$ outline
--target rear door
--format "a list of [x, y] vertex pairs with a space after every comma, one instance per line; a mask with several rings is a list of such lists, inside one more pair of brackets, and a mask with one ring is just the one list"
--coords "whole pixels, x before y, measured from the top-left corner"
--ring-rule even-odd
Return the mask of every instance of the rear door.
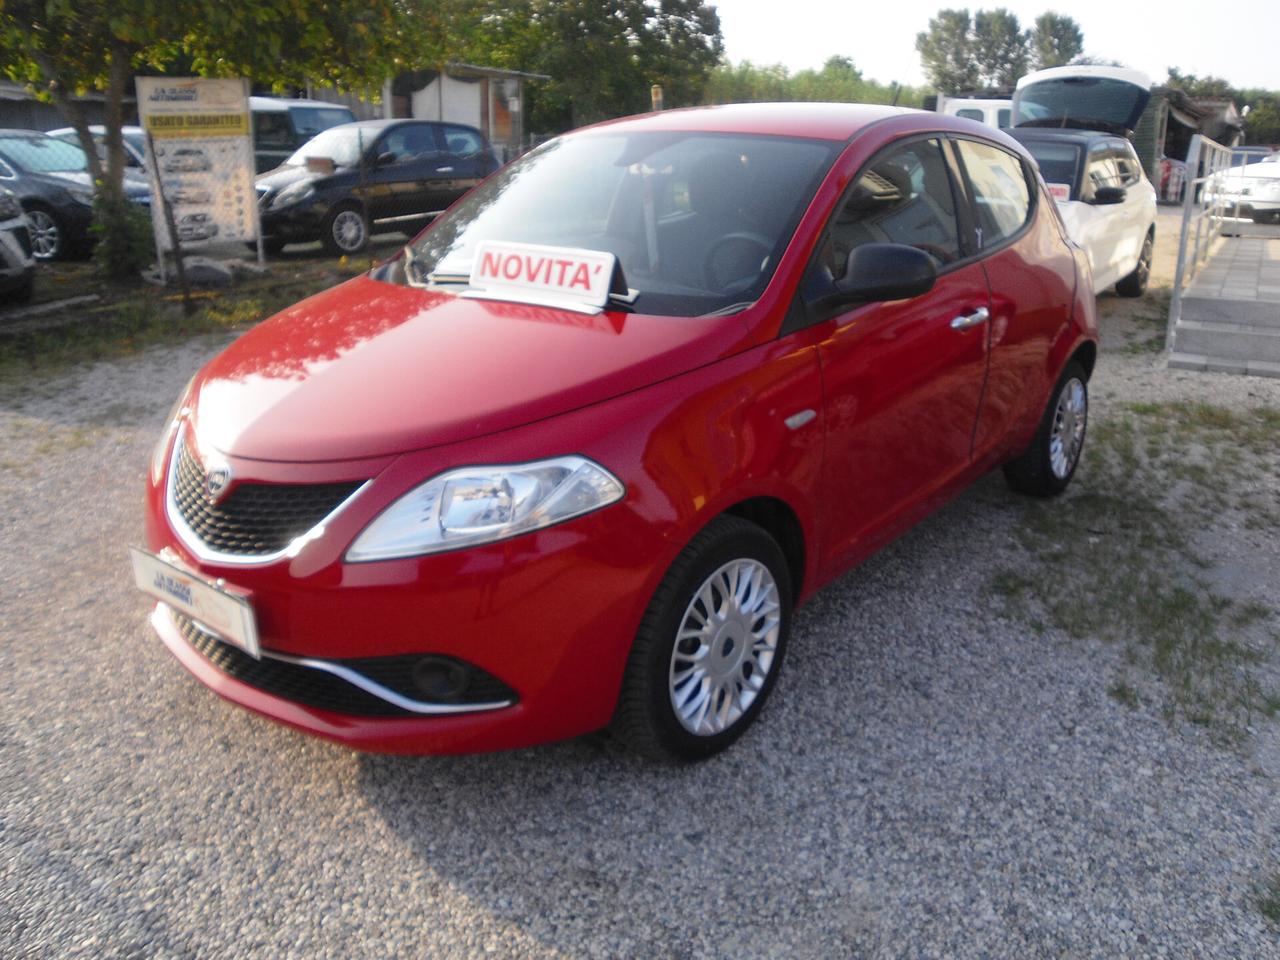
[[975, 216], [972, 227], [990, 290], [989, 369], [974, 441], [974, 458], [995, 457], [1021, 452], [1007, 449], [1039, 419], [1054, 371], [1048, 369], [1051, 343], [1062, 329], [1074, 300], [1075, 266], [1051, 203], [1039, 189], [1038, 181], [1019, 155], [989, 142], [959, 138], [953, 143], [960, 159]]
[[905, 243], [930, 253], [941, 271], [932, 291], [911, 300], [857, 306], [836, 317], [829, 335], [818, 345], [824, 388], [826, 443], [823, 484], [826, 561], [840, 566], [929, 506], [932, 498], [967, 467], [986, 372], [988, 292], [983, 268], [963, 242], [957, 213], [962, 201], [952, 163], [940, 138], [928, 137], [892, 146], [868, 163], [836, 208], [811, 269], [838, 280], [844, 273], [849, 252], [863, 243]]
[[438, 129], [442, 140], [442, 158], [435, 166], [432, 188], [433, 208], [436, 212], [442, 211], [487, 176], [493, 165], [484, 140], [476, 129], [456, 124], [441, 124]]

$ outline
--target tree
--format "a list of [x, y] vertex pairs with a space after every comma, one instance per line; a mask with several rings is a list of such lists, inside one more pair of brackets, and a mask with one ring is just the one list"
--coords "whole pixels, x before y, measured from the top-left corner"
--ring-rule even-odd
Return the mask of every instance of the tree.
[[[41, 97], [53, 101], [78, 134], [106, 209], [121, 209], [124, 154], [121, 132], [124, 97], [131, 91], [134, 72], [143, 68], [161, 69], [183, 56], [200, 75], [249, 76], [259, 82], [282, 84], [312, 80], [359, 85], [378, 83], [391, 72], [405, 39], [418, 37], [418, 24], [407, 19], [398, 0], [253, 0], [232, 4], [209, 0], [191, 0], [183, 4], [137, 0], [81, 2], [74, 0], [0, 0], [0, 71]], [[100, 162], [76, 94], [97, 89], [104, 97], [107, 163]]]
[[1005, 8], [998, 8], [993, 11], [978, 11], [973, 20], [973, 44], [982, 82], [985, 86], [1010, 87], [1027, 71], [1029, 35], [1023, 32], [1017, 17]]
[[526, 88], [530, 130], [552, 131], [650, 109], [650, 86], [661, 83], [667, 107], [701, 103], [708, 78], [720, 60], [723, 44], [716, 9], [700, 0], [478, 0], [453, 0], [463, 8], [448, 28], [463, 35], [455, 48], [459, 60], [545, 74], [551, 78]]
[[1030, 57], [1033, 68], [1039, 70], [1065, 65], [1083, 53], [1083, 33], [1073, 18], [1050, 11], [1042, 14], [1036, 18], [1030, 37]]
[[916, 44], [926, 75], [933, 86], [939, 91], [951, 93], [972, 89], [978, 85], [980, 74], [976, 61], [972, 35], [972, 22], [968, 9], [942, 9], [929, 22], [929, 29], [917, 35]]
[[1181, 89], [1189, 96], [1198, 97], [1228, 97], [1239, 100], [1239, 92], [1233, 88], [1227, 80], [1212, 76], [1199, 77], [1193, 74], [1185, 74], [1174, 67], [1168, 69], [1167, 85]]

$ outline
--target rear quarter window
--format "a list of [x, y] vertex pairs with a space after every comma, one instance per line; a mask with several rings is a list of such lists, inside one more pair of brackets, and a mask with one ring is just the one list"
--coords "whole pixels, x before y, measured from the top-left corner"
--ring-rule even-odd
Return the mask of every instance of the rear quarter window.
[[1026, 173], [1019, 158], [993, 145], [969, 140], [958, 140], [957, 144], [972, 188], [981, 235], [980, 246], [986, 248], [995, 245], [1019, 231], [1028, 220], [1031, 208], [1031, 196]]

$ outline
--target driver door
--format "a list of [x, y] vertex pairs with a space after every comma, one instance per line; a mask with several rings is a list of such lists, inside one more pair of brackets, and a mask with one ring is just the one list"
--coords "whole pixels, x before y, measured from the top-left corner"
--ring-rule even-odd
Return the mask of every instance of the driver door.
[[959, 215], [963, 196], [950, 154], [940, 138], [926, 138], [893, 147], [870, 162], [838, 204], [813, 268], [829, 272], [831, 280], [842, 278], [850, 250], [864, 243], [903, 243], [924, 250], [935, 259], [940, 273], [932, 290], [914, 299], [854, 306], [835, 318], [832, 330], [819, 345], [824, 391], [826, 446], [823, 482], [825, 518], [824, 553], [829, 564], [845, 565], [932, 505], [932, 498], [968, 466], [987, 368], [989, 292], [982, 264], [967, 257]]

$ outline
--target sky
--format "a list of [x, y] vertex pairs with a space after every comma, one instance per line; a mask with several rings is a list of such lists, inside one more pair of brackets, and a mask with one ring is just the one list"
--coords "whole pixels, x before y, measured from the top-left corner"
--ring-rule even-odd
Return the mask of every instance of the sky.
[[830, 55], [848, 56], [865, 77], [887, 83], [895, 80], [909, 85], [926, 86], [915, 44], [916, 33], [927, 30], [929, 19], [941, 8], [995, 9], [1002, 6], [1017, 15], [1024, 29], [1033, 26], [1035, 17], [1049, 9], [1073, 17], [1082, 29], [1086, 55], [1119, 61], [1148, 74], [1155, 83], [1164, 80], [1171, 65], [1186, 73], [1224, 77], [1234, 86], [1280, 89], [1280, 58], [1276, 39], [1280, 34], [1280, 5], [1273, 0], [1230, 0], [1222, 5], [1170, 1], [1153, 4], [1124, 3], [1113, 0], [1074, 0], [1070, 4], [1000, 0], [977, 4], [960, 0], [889, 0], [883, 3], [860, 0], [711, 0], [719, 12], [727, 57], [735, 62], [745, 59], [761, 64], [782, 63], [791, 70], [820, 67]]

